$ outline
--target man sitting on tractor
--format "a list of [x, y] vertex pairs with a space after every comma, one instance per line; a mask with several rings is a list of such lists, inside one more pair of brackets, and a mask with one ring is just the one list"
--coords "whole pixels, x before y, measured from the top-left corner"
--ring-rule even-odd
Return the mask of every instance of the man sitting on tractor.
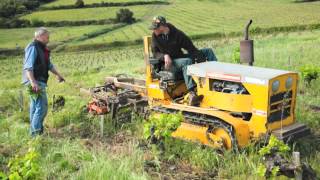
[[[183, 32], [171, 24], [166, 22], [165, 18], [161, 16], [154, 17], [151, 25], [149, 29], [153, 31], [152, 36], [152, 44], [151, 46], [154, 57], [164, 63], [164, 70], [170, 71], [176, 75], [182, 74], [187, 88], [189, 92], [189, 105], [194, 106], [198, 105], [202, 99], [202, 97], [197, 95], [196, 90], [196, 84], [193, 80], [192, 77], [187, 75], [187, 66], [196, 63], [200, 63], [206, 61], [217, 61], [217, 59], [211, 48], [206, 48], [198, 50], [194, 45], [189, 37]], [[188, 54], [183, 53], [182, 49], [187, 50]]]

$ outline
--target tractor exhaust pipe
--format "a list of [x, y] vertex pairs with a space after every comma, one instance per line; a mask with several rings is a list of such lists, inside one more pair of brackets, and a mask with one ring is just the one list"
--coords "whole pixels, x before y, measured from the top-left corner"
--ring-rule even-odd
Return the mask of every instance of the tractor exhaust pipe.
[[249, 26], [251, 25], [252, 21], [251, 19], [246, 26], [245, 28], [244, 35], [244, 40], [241, 40], [240, 43], [240, 63], [243, 64], [247, 64], [251, 66], [253, 65], [254, 59], [254, 55], [253, 40], [250, 40], [249, 37]]

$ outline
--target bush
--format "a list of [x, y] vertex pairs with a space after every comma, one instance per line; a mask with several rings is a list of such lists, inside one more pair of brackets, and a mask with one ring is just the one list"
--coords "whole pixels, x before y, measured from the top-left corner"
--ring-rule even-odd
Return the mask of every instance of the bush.
[[47, 3], [55, 1], [56, 0], [37, 0], [41, 3]]
[[27, 8], [25, 9], [32, 10], [33, 10], [39, 7], [40, 5], [39, 1], [35, 0], [26, 0], [25, 2], [24, 0], [22, 4]]
[[23, 5], [18, 5], [16, 9], [16, 13], [19, 14], [21, 14], [27, 12], [27, 8]]
[[233, 62], [239, 64], [240, 62], [240, 47], [238, 46], [235, 48], [234, 49], [232, 54], [232, 58]]
[[133, 12], [128, 9], [120, 9], [116, 14], [116, 22], [127, 23], [131, 24], [132, 23], [135, 21], [135, 18], [133, 18]]
[[0, 28], [14, 28], [29, 27], [30, 25], [30, 24], [29, 20], [20, 19], [16, 18], [0, 18]]
[[75, 4], [75, 7], [78, 8], [83, 8], [85, 5], [83, 0], [77, 0]]
[[7, 27], [10, 28], [26, 27], [29, 27], [30, 26], [30, 22], [27, 20], [15, 18], [11, 19], [7, 22]]
[[307, 84], [308, 85], [310, 85], [311, 81], [317, 79], [320, 75], [320, 67], [318, 67], [311, 65], [304, 65], [306, 66], [301, 66], [300, 69], [299, 69], [304, 80]]
[[[145, 5], [155, 4], [160, 5], [167, 5], [171, 4], [169, 2], [161, 1], [145, 1], [145, 0], [143, 1], [125, 2], [104, 2], [88, 4], [84, 5], [85, 8], [105, 7], [118, 7], [128, 6]], [[75, 8], [75, 4], [70, 4], [72, 5], [62, 5], [46, 7], [43, 6], [38, 9], [43, 11], [47, 10], [51, 10], [68, 9], [73, 9]]]
[[7, 20], [5, 18], [1, 18], [0, 16], [0, 28], [6, 28], [6, 24]]
[[45, 3], [53, 1], [54, 0], [1, 0], [0, 3], [0, 16], [6, 18], [14, 17], [17, 14], [21, 14], [26, 12], [29, 10], [33, 10], [39, 7], [41, 3]]
[[1, 1], [0, 6], [0, 15], [1, 17], [8, 18], [14, 16], [16, 13], [17, 5], [14, 0], [9, 0], [5, 1]]
[[35, 18], [36, 19], [32, 19], [31, 22], [31, 26], [36, 27], [44, 26], [45, 24], [46, 23], [40, 20]]

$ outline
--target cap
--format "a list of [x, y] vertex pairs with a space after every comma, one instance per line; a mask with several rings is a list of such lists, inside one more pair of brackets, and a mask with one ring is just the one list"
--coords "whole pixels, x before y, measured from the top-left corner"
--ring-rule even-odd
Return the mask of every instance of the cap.
[[151, 30], [152, 30], [156, 29], [160, 27], [160, 25], [166, 25], [166, 19], [162, 16], [155, 16], [152, 21], [152, 23], [150, 27], [148, 28]]

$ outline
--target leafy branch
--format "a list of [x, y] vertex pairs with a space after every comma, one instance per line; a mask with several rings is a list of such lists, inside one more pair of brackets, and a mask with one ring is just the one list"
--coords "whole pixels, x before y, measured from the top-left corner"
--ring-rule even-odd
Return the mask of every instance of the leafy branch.
[[144, 136], [147, 140], [154, 136], [157, 139], [165, 139], [171, 136], [172, 132], [174, 132], [180, 125], [183, 120], [183, 116], [180, 112], [179, 114], [153, 114], [149, 119], [144, 125]]

